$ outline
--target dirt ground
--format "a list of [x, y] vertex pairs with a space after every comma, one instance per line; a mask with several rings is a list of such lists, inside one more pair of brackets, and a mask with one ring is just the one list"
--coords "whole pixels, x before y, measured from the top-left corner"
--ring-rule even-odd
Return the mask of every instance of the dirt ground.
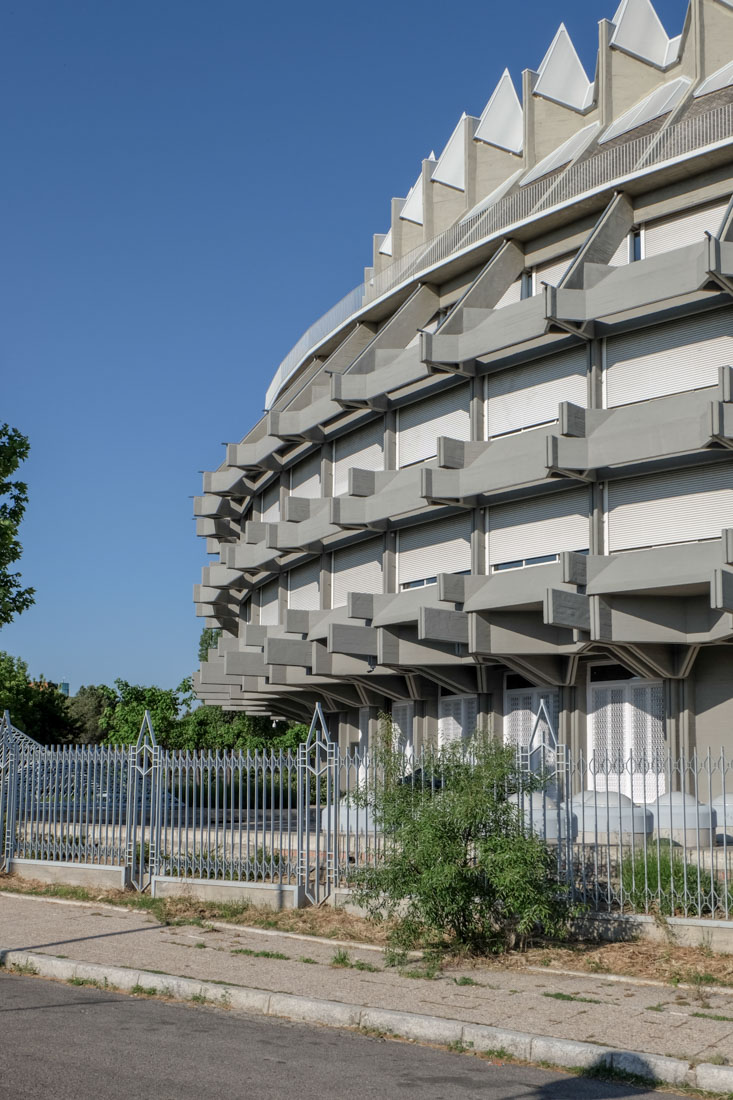
[[[146, 909], [164, 924], [199, 924], [213, 920], [335, 939], [385, 945], [390, 925], [371, 921], [327, 905], [309, 909], [276, 911], [254, 906], [210, 903], [188, 898], [153, 899], [145, 895], [110, 890], [92, 891], [78, 887], [44, 884], [12, 875], [0, 874], [0, 890]], [[733, 954], [716, 953], [706, 947], [683, 947], [663, 943], [625, 942], [602, 944], [577, 943], [536, 945], [526, 951], [471, 960], [477, 968], [495, 967], [520, 969], [534, 967], [616, 975], [662, 981], [673, 986], [681, 984], [733, 986]]]

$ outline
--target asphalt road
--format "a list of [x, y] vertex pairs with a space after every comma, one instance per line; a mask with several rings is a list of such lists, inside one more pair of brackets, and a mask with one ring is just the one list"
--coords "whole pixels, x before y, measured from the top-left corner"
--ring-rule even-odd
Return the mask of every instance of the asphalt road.
[[0, 1100], [148, 1100], [199, 1100], [206, 1096], [253, 1100], [321, 1100], [344, 1097], [373, 1100], [412, 1096], [424, 1100], [616, 1100], [625, 1097], [658, 1100], [660, 1095], [624, 1086], [572, 1077], [525, 1066], [497, 1066], [480, 1059], [346, 1032], [236, 1015], [203, 1006], [175, 1004], [120, 995], [0, 972], [0, 1034], [2, 1038]]

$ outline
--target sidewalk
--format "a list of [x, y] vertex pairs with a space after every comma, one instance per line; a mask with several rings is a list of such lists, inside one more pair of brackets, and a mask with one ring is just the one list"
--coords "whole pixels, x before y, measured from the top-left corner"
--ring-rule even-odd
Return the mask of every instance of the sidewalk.
[[[6, 966], [32, 969], [44, 975], [89, 980], [130, 990], [135, 986], [191, 1000], [214, 1000], [229, 1007], [322, 1023], [357, 1026], [417, 1039], [487, 1050], [501, 1050], [521, 1059], [576, 1066], [604, 1065], [679, 1085], [688, 1084], [721, 1092], [733, 1091], [733, 1066], [717, 1065], [720, 1060], [733, 1061], [733, 988], [690, 989], [608, 976], [465, 966], [445, 971], [432, 981], [384, 968], [382, 949], [320, 941], [316, 939], [225, 924], [162, 926], [149, 913], [106, 906], [16, 895], [0, 895], [0, 947]], [[346, 966], [333, 966], [337, 951], [347, 951]], [[177, 984], [173, 978], [194, 980]]]

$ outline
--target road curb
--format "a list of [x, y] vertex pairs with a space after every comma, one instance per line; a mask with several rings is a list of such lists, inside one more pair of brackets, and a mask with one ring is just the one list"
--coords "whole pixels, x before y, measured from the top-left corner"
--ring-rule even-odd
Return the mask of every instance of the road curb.
[[359, 1028], [413, 1041], [471, 1049], [479, 1053], [508, 1054], [519, 1060], [548, 1063], [562, 1068], [614, 1070], [664, 1084], [692, 1086], [705, 1091], [733, 1092], [733, 1067], [705, 1063], [694, 1066], [689, 1062], [659, 1055], [617, 1049], [584, 1042], [537, 1035], [453, 1019], [301, 996], [101, 964], [84, 963], [29, 951], [0, 951], [0, 965], [8, 969], [63, 981], [88, 982], [112, 990], [158, 994], [175, 1000], [201, 1002], [262, 1015], [327, 1026]]

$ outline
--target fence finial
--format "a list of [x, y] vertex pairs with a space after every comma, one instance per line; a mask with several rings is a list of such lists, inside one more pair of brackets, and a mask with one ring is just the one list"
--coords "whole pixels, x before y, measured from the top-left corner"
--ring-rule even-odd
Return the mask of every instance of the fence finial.
[[138, 751], [147, 746], [152, 748], [157, 746], [157, 740], [155, 734], [151, 716], [149, 710], [146, 709], [143, 718], [139, 734], [136, 745]]
[[317, 701], [314, 711], [308, 735], [305, 742], [306, 748], [310, 749], [319, 741], [327, 744], [331, 741], [323, 709], [321, 703]]

